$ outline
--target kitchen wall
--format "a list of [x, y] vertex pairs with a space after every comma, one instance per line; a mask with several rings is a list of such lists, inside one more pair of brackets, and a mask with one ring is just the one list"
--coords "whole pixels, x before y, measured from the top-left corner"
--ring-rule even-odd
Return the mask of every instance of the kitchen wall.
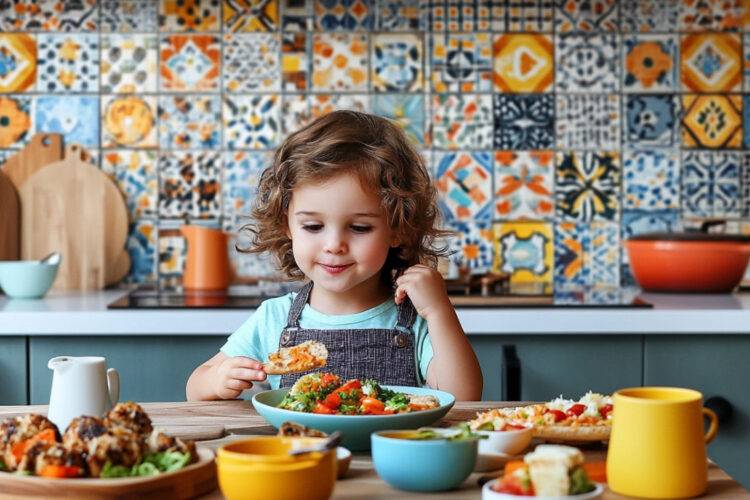
[[[750, 157], [746, 151], [750, 137], [750, 55], [750, 17], [736, 0], [569, 1], [535, 0], [444, 1], [326, 0], [315, 1], [187, 0], [56, 1], [0, 0], [0, 159], [23, 147], [34, 132], [58, 132], [89, 150], [100, 167], [115, 178], [128, 200], [132, 226], [128, 245], [134, 264], [128, 281], [179, 285], [186, 246], [176, 229], [185, 219], [234, 230], [249, 211], [255, 183], [271, 152], [289, 132], [336, 108], [368, 111], [396, 120], [426, 157], [439, 190], [447, 226], [458, 231], [453, 262], [479, 271], [495, 268], [512, 273], [513, 280], [573, 285], [614, 285], [631, 282], [622, 240], [645, 231], [682, 229], [709, 217], [730, 219], [730, 230], [750, 232]], [[265, 259], [232, 253], [235, 265], [244, 278], [267, 277], [275, 273]]]

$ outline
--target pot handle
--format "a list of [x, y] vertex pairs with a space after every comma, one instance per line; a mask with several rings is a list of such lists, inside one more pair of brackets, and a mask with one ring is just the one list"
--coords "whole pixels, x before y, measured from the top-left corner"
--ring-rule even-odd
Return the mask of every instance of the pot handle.
[[708, 233], [710, 228], [714, 226], [724, 226], [724, 230], [726, 227], [727, 221], [722, 219], [714, 219], [712, 220], [705, 220], [701, 223], [700, 230], [701, 233]]

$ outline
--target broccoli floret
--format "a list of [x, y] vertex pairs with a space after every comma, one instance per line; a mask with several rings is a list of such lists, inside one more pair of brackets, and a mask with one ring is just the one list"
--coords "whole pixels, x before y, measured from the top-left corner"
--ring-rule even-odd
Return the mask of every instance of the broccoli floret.
[[397, 412], [408, 408], [409, 399], [408, 396], [402, 393], [396, 393], [392, 391], [392, 396], [385, 401], [385, 409], [389, 410], [393, 410]]

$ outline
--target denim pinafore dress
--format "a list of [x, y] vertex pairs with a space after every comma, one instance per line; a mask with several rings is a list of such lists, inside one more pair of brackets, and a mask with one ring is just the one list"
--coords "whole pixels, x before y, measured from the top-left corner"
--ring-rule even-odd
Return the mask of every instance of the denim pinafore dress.
[[381, 384], [394, 385], [419, 386], [423, 383], [417, 365], [415, 336], [411, 329], [418, 314], [408, 297], [399, 305], [397, 323], [393, 328], [373, 329], [307, 329], [299, 327], [299, 319], [313, 286], [312, 281], [302, 287], [296, 296], [290, 309], [286, 325], [280, 337], [279, 347], [289, 347], [310, 340], [315, 340], [324, 344], [328, 351], [327, 365], [323, 368], [301, 373], [282, 375], [279, 387], [290, 387], [301, 376], [318, 370], [336, 374], [343, 380], [372, 378]]

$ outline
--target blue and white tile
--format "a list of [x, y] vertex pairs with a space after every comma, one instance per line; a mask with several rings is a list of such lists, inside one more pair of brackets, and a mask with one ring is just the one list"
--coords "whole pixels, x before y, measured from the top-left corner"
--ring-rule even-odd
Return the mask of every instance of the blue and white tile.
[[671, 95], [625, 95], [625, 118], [624, 142], [629, 145], [646, 146], [677, 146], [680, 141], [680, 105], [678, 96]]
[[683, 152], [682, 161], [682, 201], [683, 215], [691, 217], [739, 217], [743, 214], [740, 199], [741, 189], [741, 166], [742, 158], [740, 153], [723, 151], [697, 151], [693, 152]]
[[623, 209], [632, 209], [647, 210], [680, 209], [680, 160], [678, 151], [665, 149], [653, 149], [643, 150], [623, 150]]
[[99, 148], [99, 100], [97, 96], [66, 95], [64, 96], [38, 96], [35, 101], [34, 121], [37, 131], [44, 131], [50, 133], [58, 133], [63, 135], [64, 144], [76, 143], [86, 147]]

